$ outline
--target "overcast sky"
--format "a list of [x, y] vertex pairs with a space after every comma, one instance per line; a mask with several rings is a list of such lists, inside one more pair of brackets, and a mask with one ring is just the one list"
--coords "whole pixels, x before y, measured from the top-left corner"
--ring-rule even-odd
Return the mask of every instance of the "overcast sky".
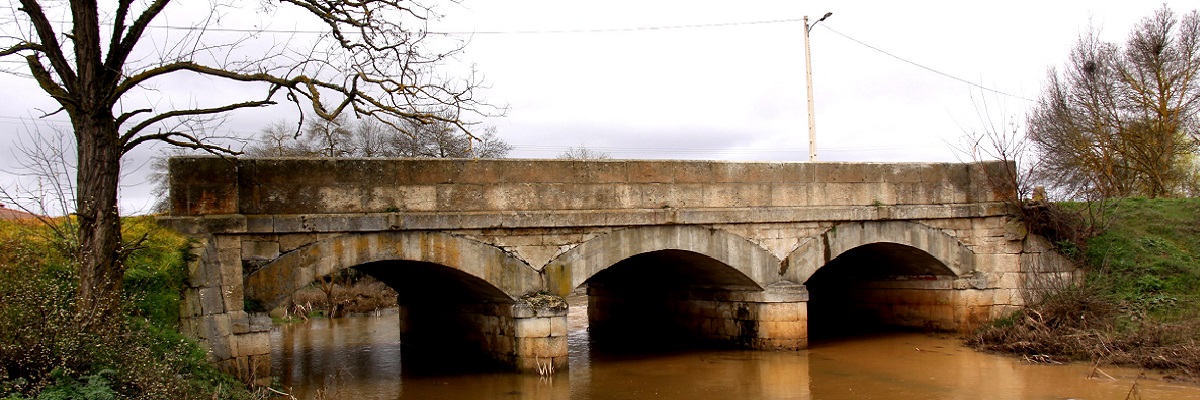
[[[431, 24], [431, 31], [455, 32], [469, 43], [456, 62], [475, 65], [488, 87], [480, 94], [490, 102], [509, 106], [506, 115], [485, 120], [514, 148], [511, 157], [552, 158], [572, 146], [584, 146], [621, 158], [804, 161], [808, 160], [808, 129], [804, 75], [803, 16], [834, 15], [811, 30], [812, 62], [819, 161], [957, 161], [954, 148], [966, 130], [981, 128], [979, 107], [993, 120], [1019, 122], [1038, 96], [1049, 67], [1062, 65], [1077, 37], [1091, 25], [1100, 28], [1104, 39], [1122, 43], [1136, 22], [1163, 6], [1159, 1], [908, 1], [751, 1], [615, 0], [596, 2], [537, 0], [464, 0], [437, 6], [444, 18]], [[1, 74], [0, 140], [7, 171], [17, 167], [11, 144], [36, 127], [45, 135], [55, 126], [64, 127], [65, 115], [36, 120], [43, 110], [54, 110], [53, 102], [28, 78]], [[145, 149], [132, 155], [121, 206], [126, 213], [145, 212], [150, 204], [145, 162], [157, 150]], [[277, 106], [231, 116], [220, 129], [230, 132], [253, 132], [274, 119], [295, 121], [294, 108]], [[1200, 1], [1168, 1], [1178, 15], [1200, 7]], [[172, 101], [183, 103], [214, 94], [208, 87]], [[284, 29], [296, 26], [277, 16], [262, 26]], [[0, 178], [9, 183], [13, 178], [5, 171]]]

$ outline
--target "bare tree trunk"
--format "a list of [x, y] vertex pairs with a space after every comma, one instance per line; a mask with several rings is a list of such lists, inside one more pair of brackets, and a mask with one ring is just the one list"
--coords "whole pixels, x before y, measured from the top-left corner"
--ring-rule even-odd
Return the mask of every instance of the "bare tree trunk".
[[117, 202], [117, 197], [120, 161], [122, 150], [113, 118], [106, 109], [93, 110], [73, 117], [73, 121], [78, 147], [78, 166], [77, 170], [78, 190], [76, 202], [78, 221], [79, 248], [77, 258], [79, 265], [79, 283], [76, 300], [77, 315], [85, 329], [116, 316], [119, 311], [124, 269], [120, 252], [121, 236], [121, 224]]

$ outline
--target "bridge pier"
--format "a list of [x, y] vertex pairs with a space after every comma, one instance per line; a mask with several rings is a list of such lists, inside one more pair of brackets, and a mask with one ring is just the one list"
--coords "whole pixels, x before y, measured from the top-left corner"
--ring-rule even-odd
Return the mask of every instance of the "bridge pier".
[[641, 340], [654, 342], [663, 339], [673, 343], [688, 340], [701, 343], [731, 345], [752, 349], [783, 350], [798, 350], [808, 348], [807, 310], [808, 293], [804, 286], [789, 282], [779, 282], [759, 291], [751, 290], [691, 289], [656, 292], [589, 285], [589, 326], [595, 338], [619, 338], [635, 345]]
[[405, 359], [415, 359], [417, 363], [430, 364], [464, 362], [490, 362], [502, 367], [511, 367], [523, 372], [543, 373], [566, 370], [568, 365], [567, 326], [567, 309], [565, 305], [558, 307], [533, 305], [521, 302], [513, 304], [492, 303], [406, 306], [401, 306], [400, 317], [401, 342]]
[[243, 295], [241, 240], [236, 236], [207, 236], [191, 248], [192, 257], [188, 264], [188, 285], [183, 294], [180, 317], [181, 332], [199, 342], [207, 351], [208, 359], [220, 368], [247, 382], [265, 385], [270, 383], [270, 339], [271, 319], [266, 312], [246, 311]]

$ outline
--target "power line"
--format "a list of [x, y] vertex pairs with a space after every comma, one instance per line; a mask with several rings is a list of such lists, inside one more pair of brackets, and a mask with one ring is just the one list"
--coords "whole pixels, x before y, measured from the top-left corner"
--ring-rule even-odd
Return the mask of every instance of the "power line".
[[901, 57], [889, 52], [861, 41], [831, 28], [828, 24], [820, 26], [834, 33], [854, 42], [881, 53], [901, 61], [937, 74], [969, 85], [986, 91], [1031, 102], [1034, 102], [1034, 100], [983, 86], [979, 84], [966, 80], [915, 62]]
[[[662, 154], [711, 154], [715, 153], [737, 155], [769, 153], [800, 153], [807, 152], [807, 147], [777, 148], [690, 148], [668, 147], [634, 147], [612, 146], [582, 146], [590, 150], [612, 153], [646, 153], [650, 152]], [[824, 151], [838, 152], [872, 150], [900, 150], [939, 147], [938, 145], [926, 144], [915, 144], [904, 146], [891, 146], [887, 145], [871, 146], [844, 146], [824, 147]], [[513, 150], [541, 152], [559, 152], [581, 147], [580, 146], [523, 144], [512, 144]]]
[[505, 31], [458, 31], [440, 32], [430, 31], [429, 34], [462, 35], [494, 35], [517, 34], [566, 34], [589, 33], [613, 33], [626, 32], [692, 29], [775, 24], [800, 22], [804, 19], [783, 19], [735, 22], [689, 24], [607, 28], [551, 30], [527, 30]]
[[[511, 35], [554, 34], [608, 33], [647, 31], [656, 31], [746, 26], [801, 22], [803, 19], [784, 19], [728, 22], [686, 24], [604, 28], [576, 29], [511, 30], [475, 31], [424, 31], [425, 34], [442, 35]], [[166, 30], [220, 32], [241, 33], [296, 34], [328, 34], [326, 30], [235, 28], [165, 25], [151, 24], [148, 28]], [[14, 22], [18, 20], [15, 16], [2, 19]], [[57, 20], [53, 23], [65, 24], [70, 22]], [[112, 26], [111, 22], [105, 22], [101, 25]], [[359, 32], [347, 31], [346, 34], [355, 34]]]
[[[708, 23], [605, 28], [573, 29], [558, 30], [548, 29], [539, 30], [451, 31], [427, 31], [426, 34], [451, 36], [458, 35], [521, 35], [611, 33], [715, 28], [790, 23], [803, 22], [803, 19], [788, 18], [784, 19]], [[899, 56], [834, 29], [826, 23], [820, 26], [851, 41], [900, 61], [982, 90], [1030, 102], [1035, 100], [984, 86]], [[235, 28], [159, 25], [149, 25], [148, 28], [167, 30], [197, 31], [266, 34], [327, 34], [327, 31], [319, 30]], [[2, 18], [16, 23], [16, 17]], [[68, 23], [65, 21], [53, 21], [57, 23]], [[104, 23], [110, 27], [112, 23]]]

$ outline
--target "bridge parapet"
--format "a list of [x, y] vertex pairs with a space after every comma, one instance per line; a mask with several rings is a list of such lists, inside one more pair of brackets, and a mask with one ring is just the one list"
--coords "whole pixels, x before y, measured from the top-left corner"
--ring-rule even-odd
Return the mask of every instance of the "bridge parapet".
[[[452, 213], [468, 220], [490, 213], [527, 213], [575, 211], [574, 219], [586, 219], [589, 212], [612, 210], [694, 210], [678, 217], [704, 219], [706, 209], [786, 209], [793, 208], [900, 207], [898, 214], [912, 213], [913, 206], [975, 206], [1002, 200], [989, 183], [988, 176], [999, 176], [1008, 163], [996, 162], [978, 164], [942, 163], [793, 163], [613, 160], [586, 161], [554, 160], [379, 159], [312, 159], [298, 158], [230, 159], [211, 157], [181, 157], [170, 160], [171, 206], [173, 216], [218, 215], [222, 214], [265, 215], [392, 213]], [[777, 218], [792, 218], [787, 211], [777, 211]]]

